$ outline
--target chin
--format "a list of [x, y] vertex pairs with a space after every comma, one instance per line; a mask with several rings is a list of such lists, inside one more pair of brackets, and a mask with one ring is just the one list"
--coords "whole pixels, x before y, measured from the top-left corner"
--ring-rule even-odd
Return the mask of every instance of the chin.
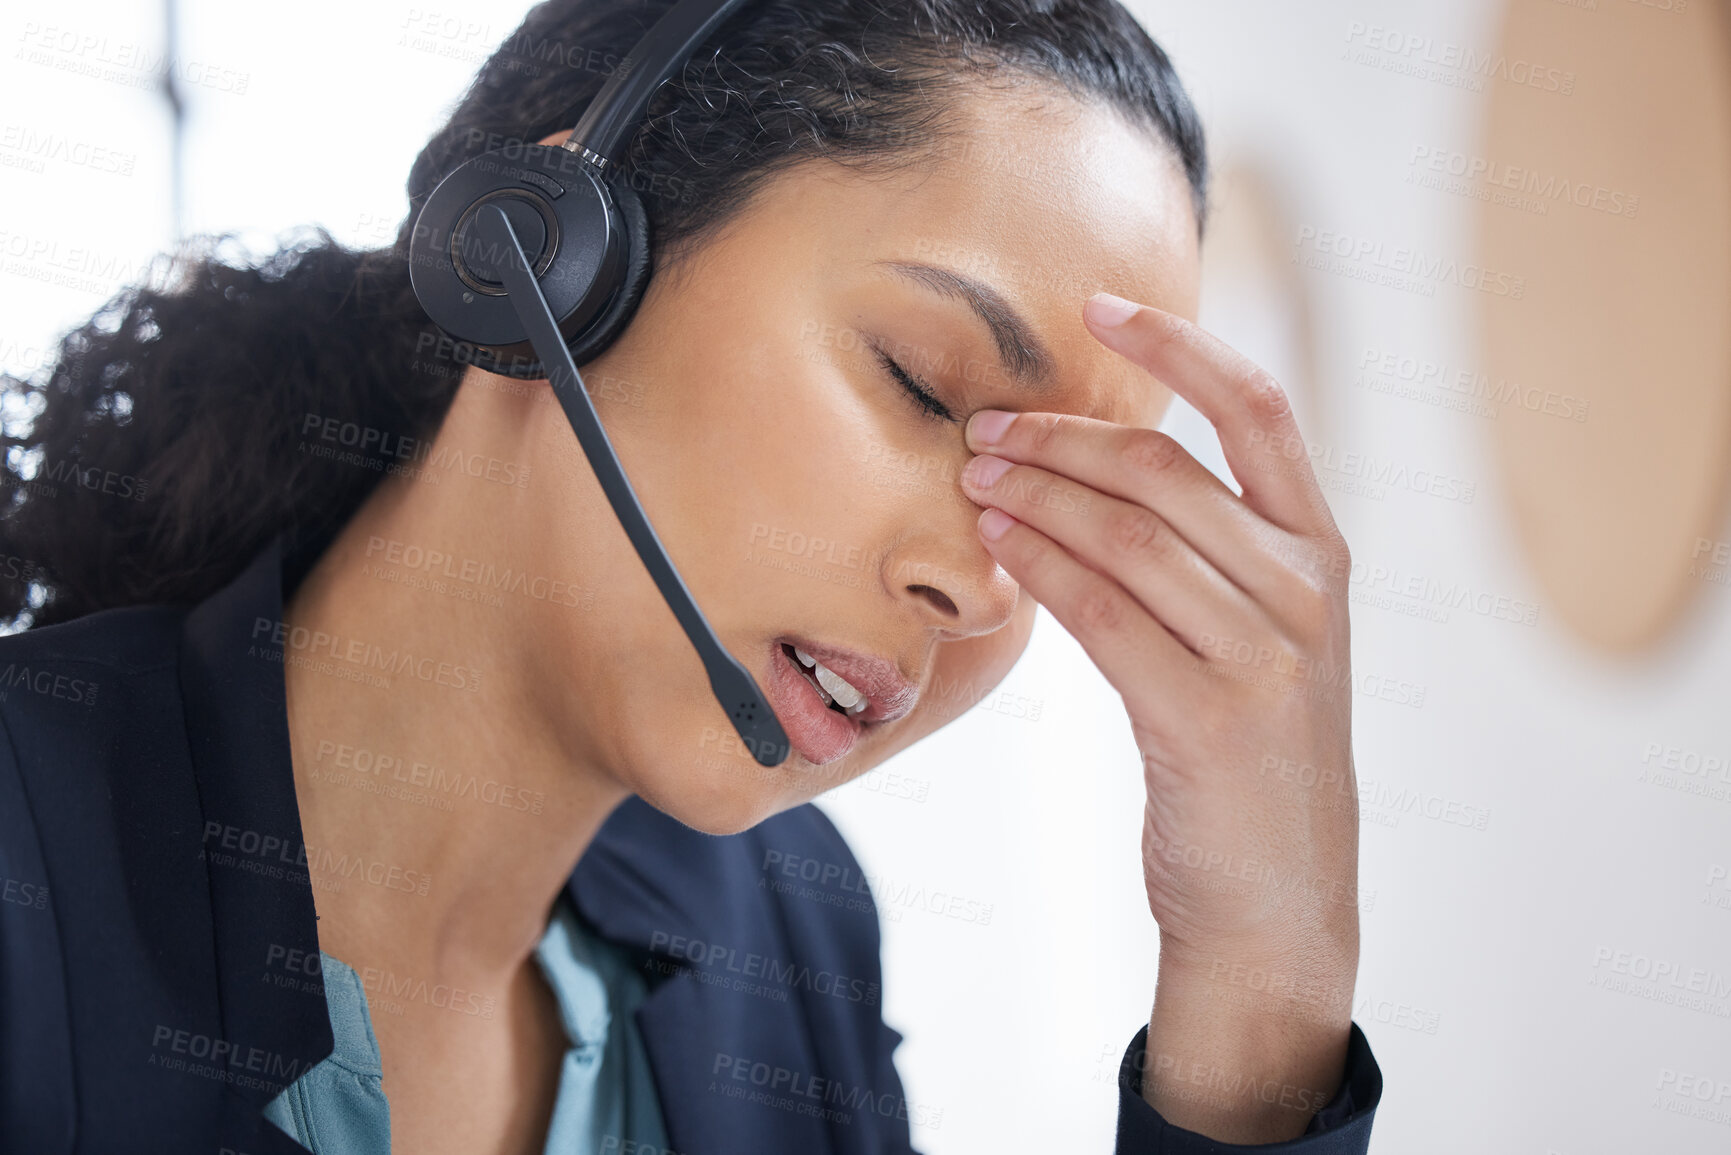
[[[753, 670], [785, 725], [798, 725], [788, 733], [795, 746], [781, 764], [767, 767], [757, 762], [721, 713], [706, 686], [694, 685], [674, 698], [662, 686], [658, 714], [640, 719], [625, 753], [631, 768], [619, 777], [625, 786], [652, 806], [690, 828], [716, 836], [739, 833], [848, 781], [881, 759], [852, 747], [854, 742], [830, 733], [828, 751], [810, 717], [841, 730], [817, 699], [789, 704], [791, 694], [812, 694], [790, 668], [781, 672]], [[834, 755], [819, 763], [810, 760], [832, 750]]]
[[655, 761], [656, 772], [640, 776], [634, 792], [650, 805], [692, 829], [719, 837], [746, 831], [775, 814], [805, 802], [818, 791], [804, 788], [803, 775], [814, 771], [795, 753], [778, 766], [764, 767], [748, 756], [715, 755], [703, 758], [670, 775], [666, 770], [679, 764], [669, 757]]
[[766, 797], [762, 791], [721, 788], [711, 792], [677, 791], [664, 798], [648, 792], [640, 792], [640, 796], [652, 806], [688, 827], [703, 833], [718, 836], [734, 835], [750, 829], [777, 813], [803, 802], [805, 798], [780, 795], [773, 799]]

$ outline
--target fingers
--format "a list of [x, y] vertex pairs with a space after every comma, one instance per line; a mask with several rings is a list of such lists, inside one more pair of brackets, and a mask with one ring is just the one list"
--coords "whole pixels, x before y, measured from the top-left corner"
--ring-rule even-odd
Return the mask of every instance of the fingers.
[[1121, 587], [1189, 650], [1200, 651], [1205, 636], [1255, 636], [1271, 627], [1260, 607], [1193, 547], [1161, 514], [1134, 502], [1103, 494], [1041, 468], [1016, 464], [995, 456], [974, 457], [960, 478], [971, 500], [1003, 511], [1068, 550], [1089, 567]]
[[1133, 714], [1158, 708], [1158, 699], [1180, 693], [1180, 685], [1196, 668], [1196, 658], [1118, 583], [1087, 566], [1046, 535], [994, 508], [981, 514], [979, 534], [996, 561], [1073, 635], [1109, 682], [1119, 690]]
[[[1337, 536], [1337, 530], [1306, 453], [1290, 457], [1288, 447], [1304, 445], [1284, 390], [1268, 373], [1198, 326], [1172, 314], [1099, 293], [1084, 311], [1091, 332], [1106, 346], [1148, 371], [1196, 408], [1216, 428], [1229, 466], [1244, 492], [1244, 500], [1267, 519], [1295, 533], [1320, 537]], [[1114, 302], [1129, 308], [1128, 316], [1113, 307]]]
[[1252, 509], [1168, 434], [1065, 414], [984, 411], [975, 414], [967, 428], [967, 442], [971, 450], [1047, 470], [1103, 493], [1154, 511], [1221, 575], [1254, 598], [1278, 606], [1282, 589], [1281, 576], [1268, 564], [1267, 549], [1288, 535]]

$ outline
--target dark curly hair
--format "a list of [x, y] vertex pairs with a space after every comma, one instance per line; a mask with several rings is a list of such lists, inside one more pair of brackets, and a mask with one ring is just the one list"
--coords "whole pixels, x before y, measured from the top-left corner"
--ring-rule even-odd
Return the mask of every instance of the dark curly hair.
[[[407, 249], [414, 216], [440, 179], [470, 157], [514, 141], [535, 141], [573, 125], [614, 67], [672, 0], [545, 0], [487, 60], [447, 122], [420, 153], [407, 180], [409, 207], [391, 248], [352, 251], [321, 229], [294, 237], [263, 261], [233, 258], [228, 237], [205, 238], [164, 259], [61, 340], [53, 362], [28, 378], [1, 377], [5, 469], [0, 484], [0, 619], [18, 629], [135, 603], [195, 603], [230, 581], [261, 547], [282, 531], [330, 532], [351, 516], [384, 474], [386, 456], [339, 463], [302, 451], [308, 417], [405, 439], [430, 437], [443, 422], [464, 366], [424, 352], [439, 337], [409, 288]], [[738, 211], [769, 176], [814, 157], [883, 172], [915, 161], [946, 140], [946, 96], [994, 77], [1045, 80], [1083, 100], [1112, 106], [1173, 150], [1187, 176], [1200, 229], [1206, 204], [1207, 162], [1201, 125], [1167, 57], [1116, 0], [759, 0], [735, 12], [655, 97], [618, 170], [643, 199], [651, 226], [652, 268], [663, 270]]]

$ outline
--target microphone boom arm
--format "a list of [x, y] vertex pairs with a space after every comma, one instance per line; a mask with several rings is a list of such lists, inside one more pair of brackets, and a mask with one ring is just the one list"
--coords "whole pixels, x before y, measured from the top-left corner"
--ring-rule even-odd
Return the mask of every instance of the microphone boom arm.
[[484, 242], [505, 256], [497, 265], [509, 300], [543, 366], [549, 370], [548, 379], [583, 450], [622, 527], [705, 666], [713, 693], [747, 748], [761, 765], [774, 766], [784, 761], [790, 750], [789, 740], [749, 671], [724, 649], [693, 598], [647, 518], [610, 442], [509, 219], [497, 204], [486, 204], [476, 213], [475, 224]]

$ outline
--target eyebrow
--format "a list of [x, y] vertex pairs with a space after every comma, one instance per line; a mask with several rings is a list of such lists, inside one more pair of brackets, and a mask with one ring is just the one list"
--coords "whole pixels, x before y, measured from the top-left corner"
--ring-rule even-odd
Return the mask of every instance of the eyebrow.
[[988, 285], [951, 270], [922, 262], [885, 260], [876, 262], [903, 277], [942, 295], [966, 303], [990, 331], [1004, 366], [1012, 380], [1043, 391], [1051, 387], [1054, 361], [1048, 349], [1019, 311], [1000, 293]]

